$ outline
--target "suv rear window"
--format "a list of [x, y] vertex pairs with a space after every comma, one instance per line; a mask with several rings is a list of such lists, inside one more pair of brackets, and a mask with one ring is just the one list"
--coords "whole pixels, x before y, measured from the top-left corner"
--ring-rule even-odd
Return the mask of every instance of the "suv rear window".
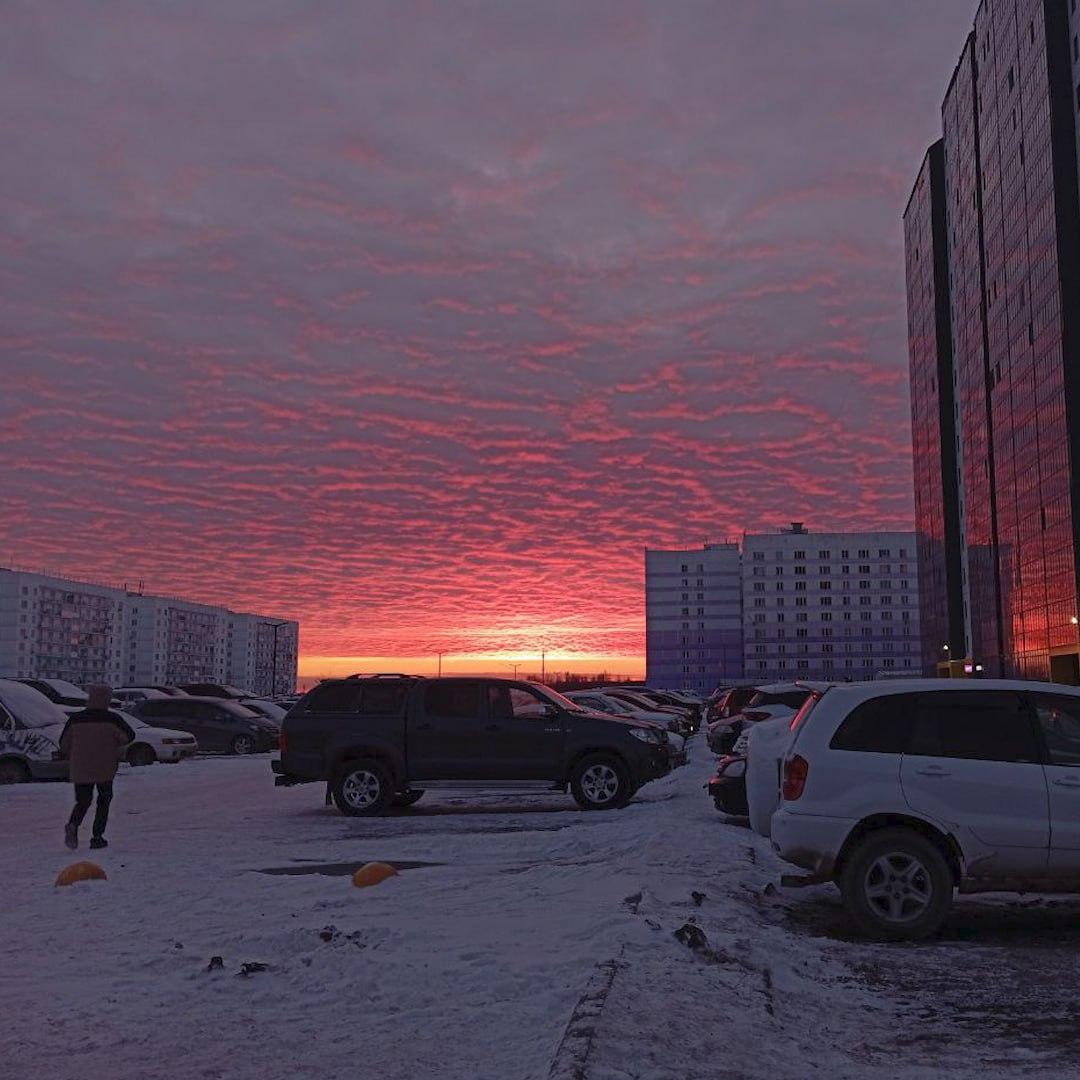
[[404, 681], [376, 680], [351, 680], [324, 684], [310, 692], [304, 702], [304, 712], [344, 713], [373, 715], [399, 712], [403, 706], [407, 685]]
[[1038, 762], [1041, 755], [1031, 716], [1018, 694], [1007, 691], [940, 691], [918, 695], [915, 729], [907, 752], [912, 755], [1009, 762]]
[[895, 694], [865, 701], [854, 708], [834, 734], [829, 744], [831, 749], [888, 754], [901, 754], [906, 752], [914, 725], [915, 713], [915, 694]]

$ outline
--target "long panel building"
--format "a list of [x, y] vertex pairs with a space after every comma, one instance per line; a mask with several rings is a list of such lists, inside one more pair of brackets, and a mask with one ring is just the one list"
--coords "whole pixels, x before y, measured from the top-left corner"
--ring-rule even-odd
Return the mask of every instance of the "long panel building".
[[113, 686], [218, 682], [267, 695], [292, 692], [296, 687], [299, 625], [295, 621], [232, 611], [228, 609], [47, 575], [0, 568], [0, 677], [61, 678], [82, 686], [95, 682]]
[[[928, 672], [961, 648], [969, 666], [982, 667], [986, 673], [1080, 682], [1077, 585], [1080, 550], [1080, 195], [1078, 188], [1077, 112], [1080, 107], [1080, 17], [1072, 0], [982, 0], [944, 98], [940, 150], [941, 168], [929, 183], [921, 171], [905, 219], [918, 544], [928, 626], [935, 627], [923, 663]], [[948, 311], [948, 335], [928, 347], [926, 311]], [[952, 558], [948, 542], [950, 507], [956, 507], [959, 556]], [[948, 273], [928, 278], [922, 263], [925, 258], [944, 258]], [[952, 414], [931, 400], [934, 385], [953, 396]], [[944, 222], [929, 241], [923, 221]]]

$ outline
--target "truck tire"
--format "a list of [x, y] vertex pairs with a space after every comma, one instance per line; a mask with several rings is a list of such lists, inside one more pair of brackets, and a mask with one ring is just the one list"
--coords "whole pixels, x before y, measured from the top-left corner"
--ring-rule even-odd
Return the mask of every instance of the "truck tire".
[[586, 810], [604, 810], [623, 808], [635, 792], [626, 766], [619, 758], [608, 754], [593, 754], [580, 760], [571, 772], [570, 785], [572, 794], [579, 807]]
[[919, 940], [935, 933], [946, 919], [953, 900], [953, 877], [945, 857], [933, 842], [911, 828], [890, 828], [870, 833], [860, 841], [845, 859], [838, 881], [845, 908], [860, 932], [874, 940], [885, 941]]
[[390, 774], [383, 764], [373, 759], [357, 759], [346, 763], [339, 769], [333, 784], [333, 799], [340, 812], [348, 816], [374, 816], [383, 813], [391, 803], [394, 793]]

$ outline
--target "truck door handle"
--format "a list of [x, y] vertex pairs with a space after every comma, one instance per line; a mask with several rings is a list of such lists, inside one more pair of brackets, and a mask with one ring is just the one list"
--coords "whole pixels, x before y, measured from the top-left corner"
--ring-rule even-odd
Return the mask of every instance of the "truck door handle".
[[924, 768], [915, 770], [917, 775], [934, 778], [947, 777], [951, 775], [950, 771], [939, 767], [931, 766]]
[[1080, 778], [1072, 777], [1065, 778], [1060, 778], [1053, 781], [1054, 785], [1076, 789], [1080, 789]]

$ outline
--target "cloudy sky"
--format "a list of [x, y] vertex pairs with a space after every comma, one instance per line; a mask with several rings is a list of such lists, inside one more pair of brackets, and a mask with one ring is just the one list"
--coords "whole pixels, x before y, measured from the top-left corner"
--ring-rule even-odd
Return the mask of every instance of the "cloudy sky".
[[629, 671], [643, 648], [643, 547], [700, 543], [805, 519], [813, 528], [908, 527], [912, 506], [900, 217], [974, 8], [970, 0], [341, 0], [67, 0], [61, 5], [5, 0], [0, 56], [0, 566], [15, 563], [300, 618], [308, 671], [331, 670], [329, 657], [398, 658], [420, 671], [436, 651], [475, 658], [535, 656], [540, 648]]

